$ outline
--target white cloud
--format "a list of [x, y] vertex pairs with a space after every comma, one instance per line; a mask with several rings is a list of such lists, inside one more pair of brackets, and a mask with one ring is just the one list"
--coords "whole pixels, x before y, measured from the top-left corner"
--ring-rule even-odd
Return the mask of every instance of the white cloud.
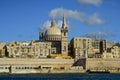
[[64, 14], [66, 17], [78, 19], [79, 19], [80, 21], [81, 17], [85, 16], [85, 14], [77, 11], [69, 10], [61, 8], [58, 8], [51, 10], [49, 14], [50, 17], [53, 18], [59, 18], [63, 17]]
[[[62, 20], [58, 20], [57, 25], [57, 27], [61, 28], [62, 26], [63, 21]], [[70, 22], [67, 21], [66, 23], [66, 27], [67, 26], [70, 31], [72, 27], [72, 26]]]
[[115, 37], [113, 36], [115, 35], [109, 32], [90, 32], [92, 33], [87, 33], [83, 36], [96, 39], [103, 39], [111, 37]]
[[66, 17], [70, 18], [74, 18], [73, 19], [79, 20], [79, 21], [88, 25], [92, 25], [103, 24], [106, 22], [102, 20], [99, 18], [99, 17], [96, 13], [91, 16], [86, 15], [85, 13], [71, 10], [69, 10], [61, 8], [58, 8], [51, 10], [49, 14], [50, 17], [54, 18], [58, 18], [63, 17], [63, 13]]
[[105, 21], [104, 21], [98, 18], [98, 14], [96, 13], [86, 19], [84, 22], [85, 24], [90, 25], [105, 24], [107, 22]]
[[46, 22], [38, 28], [41, 30], [47, 30], [51, 25], [51, 21], [46, 21]]
[[62, 26], [62, 20], [59, 20], [57, 23], [57, 27], [61, 28]]
[[[46, 21], [43, 25], [38, 28], [41, 30], [45, 30], [49, 29], [51, 25], [51, 21]], [[62, 26], [62, 20], [58, 20], [56, 23], [56, 26], [59, 28], [63, 27]], [[71, 26], [70, 27], [70, 23], [67, 22], [67, 26], [69, 30]]]
[[89, 5], [100, 6], [102, 4], [102, 0], [78, 0], [79, 3], [83, 5]]

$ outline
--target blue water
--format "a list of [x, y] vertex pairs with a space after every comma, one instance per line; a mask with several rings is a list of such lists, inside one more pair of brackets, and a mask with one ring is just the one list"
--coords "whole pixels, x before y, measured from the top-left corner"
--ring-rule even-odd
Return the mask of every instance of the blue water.
[[1, 76], [0, 74], [0, 80], [120, 80], [120, 74], [8, 74], [10, 75], [6, 74], [2, 74]]

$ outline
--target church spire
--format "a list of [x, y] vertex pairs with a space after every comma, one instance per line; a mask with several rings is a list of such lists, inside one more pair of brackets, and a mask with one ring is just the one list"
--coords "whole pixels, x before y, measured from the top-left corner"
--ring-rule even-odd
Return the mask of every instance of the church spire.
[[66, 20], [65, 16], [63, 16], [63, 20], [61, 32], [61, 51], [62, 55], [63, 55], [67, 56], [68, 54], [68, 30], [66, 22]]
[[63, 19], [62, 28], [66, 29], [65, 28], [67, 27], [66, 23], [66, 19], [64, 15], [63, 14]]

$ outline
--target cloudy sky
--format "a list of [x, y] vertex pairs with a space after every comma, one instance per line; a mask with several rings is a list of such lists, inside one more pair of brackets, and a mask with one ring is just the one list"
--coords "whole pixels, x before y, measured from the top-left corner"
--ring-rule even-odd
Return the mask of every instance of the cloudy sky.
[[1, 27], [0, 34], [0, 41], [18, 41], [37, 40], [38, 38], [38, 32], [44, 31], [50, 27], [50, 25], [51, 19], [55, 19], [58, 27], [60, 28], [61, 26], [63, 14], [66, 16], [67, 20], [67, 25], [69, 28], [69, 40], [74, 37], [77, 37], [96, 34], [96, 35], [100, 35], [109, 41], [113, 41], [120, 42], [120, 4], [119, 6], [120, 0], [0, 0], [0, 29]]

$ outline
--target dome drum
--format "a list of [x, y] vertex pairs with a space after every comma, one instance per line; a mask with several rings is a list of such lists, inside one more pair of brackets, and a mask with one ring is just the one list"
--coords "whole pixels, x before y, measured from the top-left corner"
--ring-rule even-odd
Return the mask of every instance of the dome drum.
[[46, 35], [45, 40], [50, 41], [61, 41], [61, 35]]

